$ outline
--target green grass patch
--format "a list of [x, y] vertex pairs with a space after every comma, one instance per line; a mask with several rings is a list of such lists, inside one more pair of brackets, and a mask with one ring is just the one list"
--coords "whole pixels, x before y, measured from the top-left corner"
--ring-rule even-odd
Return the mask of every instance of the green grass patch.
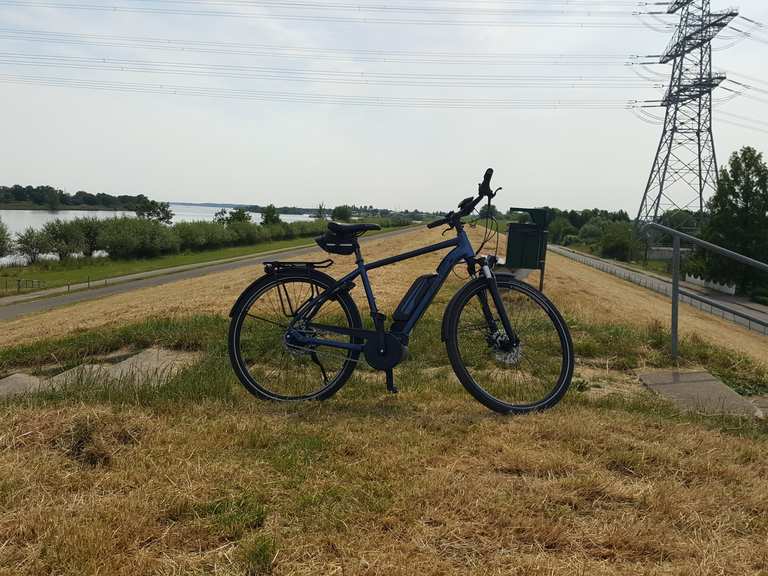
[[199, 519], [209, 524], [223, 537], [229, 539], [238, 539], [249, 532], [263, 527], [267, 516], [266, 508], [258, 498], [248, 494], [240, 494], [236, 496], [222, 498], [204, 502], [191, 504], [185, 509], [180, 510], [178, 515], [180, 519], [191, 517]]
[[245, 576], [260, 576], [272, 573], [273, 562], [276, 556], [276, 545], [273, 538], [265, 535], [256, 535], [247, 539], [241, 543], [239, 554]]

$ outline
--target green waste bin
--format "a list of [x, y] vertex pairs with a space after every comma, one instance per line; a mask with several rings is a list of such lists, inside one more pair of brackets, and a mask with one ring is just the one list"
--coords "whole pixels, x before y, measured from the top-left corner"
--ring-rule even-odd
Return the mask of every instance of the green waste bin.
[[529, 215], [531, 223], [510, 223], [508, 229], [507, 253], [505, 267], [516, 270], [521, 269], [540, 270], [540, 291], [544, 286], [544, 276], [548, 239], [548, 228], [549, 214], [548, 210], [539, 209], [512, 208], [510, 212], [523, 212]]

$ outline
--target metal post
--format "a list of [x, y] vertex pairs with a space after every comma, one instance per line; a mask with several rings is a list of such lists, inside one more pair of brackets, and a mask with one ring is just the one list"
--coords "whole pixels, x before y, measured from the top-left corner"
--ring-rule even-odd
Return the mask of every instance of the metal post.
[[680, 287], [679, 289], [681, 262], [681, 243], [679, 235], [674, 235], [673, 242], [672, 299], [672, 311], [671, 334], [672, 338], [671, 349], [673, 360], [678, 360], [678, 324]]

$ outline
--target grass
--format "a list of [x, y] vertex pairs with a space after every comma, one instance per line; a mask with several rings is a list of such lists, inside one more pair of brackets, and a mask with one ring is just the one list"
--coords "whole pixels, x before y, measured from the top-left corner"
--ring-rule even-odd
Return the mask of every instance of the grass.
[[[29, 266], [0, 268], [0, 287], [6, 278], [13, 287], [17, 278], [44, 282], [44, 289], [90, 282], [94, 283], [107, 279], [127, 275], [188, 265], [204, 263], [308, 245], [313, 245], [312, 238], [297, 238], [289, 240], [274, 241], [251, 246], [239, 246], [196, 252], [187, 252], [147, 259], [127, 260], [114, 260], [109, 258], [75, 259], [65, 262], [42, 262]], [[21, 290], [26, 293], [37, 290]], [[382, 231], [393, 231], [393, 227]], [[11, 288], [10, 293], [17, 292]]]
[[[768, 565], [767, 423], [751, 420], [680, 413], [640, 387], [632, 371], [646, 367], [671, 367], [666, 330], [660, 325], [596, 321], [591, 314], [574, 312], [568, 316], [579, 362], [573, 388], [556, 410], [526, 418], [505, 418], [489, 412], [466, 393], [450, 371], [440, 337], [440, 320], [450, 289], [428, 313], [413, 336], [409, 360], [395, 371], [400, 396], [386, 395], [384, 377], [361, 365], [345, 388], [329, 402], [289, 405], [259, 402], [245, 392], [231, 373], [226, 348], [227, 319], [217, 315], [155, 317], [127, 325], [106, 327], [0, 349], [0, 376], [17, 371], [48, 373], [153, 346], [200, 352], [200, 363], [163, 380], [106, 382], [88, 378], [60, 389], [0, 402], [0, 574], [363, 574], [424, 575], [503, 574], [761, 574]], [[767, 369], [749, 358], [688, 335], [681, 344], [681, 366], [706, 368], [743, 392], [768, 394]]]

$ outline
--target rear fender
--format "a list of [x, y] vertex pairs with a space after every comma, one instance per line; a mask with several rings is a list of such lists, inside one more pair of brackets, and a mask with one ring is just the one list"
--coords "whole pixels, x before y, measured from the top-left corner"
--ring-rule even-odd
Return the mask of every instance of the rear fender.
[[[233, 317], [242, 306], [244, 306], [254, 292], [259, 290], [278, 279], [283, 278], [312, 278], [321, 282], [328, 286], [333, 286], [337, 281], [332, 277], [322, 272], [315, 270], [298, 270], [294, 271], [279, 271], [264, 275], [252, 283], [242, 292], [229, 312], [229, 318]], [[349, 282], [339, 286], [335, 292], [350, 292], [355, 286], [353, 282]]]

